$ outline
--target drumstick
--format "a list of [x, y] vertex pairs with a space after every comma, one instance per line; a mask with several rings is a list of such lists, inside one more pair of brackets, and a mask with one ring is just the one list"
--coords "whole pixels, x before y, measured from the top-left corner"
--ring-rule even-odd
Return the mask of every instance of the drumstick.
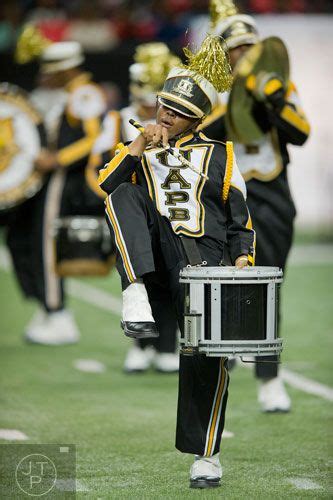
[[[170, 153], [174, 157], [179, 160], [182, 165], [186, 166], [199, 175], [207, 180], [210, 178], [202, 172], [201, 172], [190, 162], [182, 155], [173, 150], [169, 145], [168, 147], [164, 148], [166, 152]], [[139, 123], [132, 119], [130, 119], [129, 122], [132, 125], [138, 130], [142, 133], [144, 132], [144, 127]]]

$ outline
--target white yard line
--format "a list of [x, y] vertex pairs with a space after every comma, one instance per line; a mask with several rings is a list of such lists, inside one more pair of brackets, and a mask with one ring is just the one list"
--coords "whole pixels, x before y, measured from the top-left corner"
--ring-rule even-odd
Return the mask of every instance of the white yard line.
[[302, 391], [312, 395], [318, 396], [329, 401], [333, 402], [333, 389], [325, 385], [291, 371], [285, 368], [281, 368], [280, 372], [282, 379], [291, 386]]
[[289, 483], [296, 487], [297, 489], [302, 490], [318, 490], [323, 488], [317, 483], [307, 478], [303, 478], [299, 477], [301, 478], [288, 478], [287, 481]]
[[[331, 402], [333, 402], [333, 389], [330, 387], [303, 376], [285, 368], [280, 368], [279, 373], [283, 381], [284, 381], [292, 387], [300, 390], [306, 393], [313, 395], [318, 396]], [[238, 364], [245, 368], [251, 369], [253, 366], [253, 362], [248, 362], [244, 363], [239, 360]], [[245, 358], [249, 360], [255, 360], [252, 356], [251, 358]]]
[[[109, 293], [78, 280], [72, 279], [68, 279], [68, 290], [69, 294], [76, 298], [94, 305], [102, 309], [113, 313], [117, 315], [121, 314], [122, 301], [119, 298], [115, 297]], [[4, 247], [0, 247], [0, 267], [4, 270], [9, 271], [12, 267], [11, 261], [8, 253]]]
[[73, 279], [70, 279], [68, 283], [68, 290], [69, 294], [76, 298], [80, 299], [85, 302], [92, 304], [99, 308], [113, 313], [117, 315], [121, 314], [122, 305], [122, 301], [118, 298], [109, 293], [81, 281]]
[[[99, 308], [113, 313], [117, 315], [121, 315], [121, 300], [108, 292], [99, 289], [93, 286], [74, 279], [69, 279], [68, 288], [69, 294], [76, 298], [93, 305]], [[321, 397], [329, 401], [333, 401], [333, 389], [325, 385], [283, 368], [280, 372], [284, 381], [293, 387], [306, 393]], [[315, 251], [316, 259], [310, 263], [314, 265], [319, 262], [320, 248], [324, 248], [322, 255], [325, 259], [332, 256], [332, 245], [308, 245], [312, 248], [311, 252]], [[7, 252], [4, 247], [0, 247], [0, 267], [8, 271], [11, 267], [10, 260]], [[242, 363], [242, 366], [250, 368], [251, 365]], [[294, 247], [297, 249], [306, 247]]]
[[28, 436], [22, 432], [18, 430], [12, 429], [0, 429], [0, 439], [11, 441], [23, 441], [28, 439]]
[[288, 261], [288, 265], [295, 266], [299, 266], [307, 264], [315, 265], [329, 263], [327, 264], [333, 263], [333, 245], [327, 244], [311, 244], [307, 245], [296, 245], [292, 247]]

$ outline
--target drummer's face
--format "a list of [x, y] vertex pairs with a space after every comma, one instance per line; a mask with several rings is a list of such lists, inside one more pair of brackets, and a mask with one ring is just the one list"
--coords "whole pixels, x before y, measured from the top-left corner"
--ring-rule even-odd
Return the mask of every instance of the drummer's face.
[[251, 46], [252, 45], [241, 45], [239, 46], [229, 50], [230, 64], [233, 70], [236, 65], [238, 61], [247, 51]]
[[161, 125], [167, 128], [168, 134], [169, 139], [184, 133], [184, 132], [189, 131], [195, 128], [199, 120], [195, 118], [190, 118], [183, 115], [173, 110], [162, 105], [159, 105], [158, 107], [156, 119], [157, 124]]

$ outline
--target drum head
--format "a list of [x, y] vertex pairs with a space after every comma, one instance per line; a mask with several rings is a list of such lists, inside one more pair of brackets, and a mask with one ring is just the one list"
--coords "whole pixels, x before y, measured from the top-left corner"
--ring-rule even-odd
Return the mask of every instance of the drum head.
[[18, 205], [25, 200], [33, 196], [42, 187], [42, 175], [35, 170], [34, 163], [41, 149], [42, 143], [42, 132], [43, 128], [41, 117], [31, 104], [26, 93], [14, 86], [4, 83], [0, 85], [0, 210], [2, 211]]

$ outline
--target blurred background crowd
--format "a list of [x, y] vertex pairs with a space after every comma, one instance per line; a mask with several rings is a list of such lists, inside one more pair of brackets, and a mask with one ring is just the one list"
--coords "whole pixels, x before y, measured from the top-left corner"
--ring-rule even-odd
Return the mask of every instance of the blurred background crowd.
[[[122, 88], [118, 99], [127, 101], [128, 67], [132, 62], [134, 49], [137, 44], [152, 41], [166, 42], [172, 51], [182, 57], [182, 47], [191, 42], [191, 34], [202, 22], [205, 26], [210, 0], [40, 0], [3, 0], [0, 5], [0, 61], [2, 69], [2, 80], [11, 81], [30, 91], [35, 85], [36, 63], [28, 64], [22, 72], [22, 67], [15, 65], [13, 58], [16, 42], [25, 23], [34, 24], [45, 37], [55, 42], [67, 40], [79, 41], [86, 54], [86, 66], [93, 74], [96, 81], [111, 80]], [[315, 13], [319, 14], [333, 12], [333, 2], [328, 0], [260, 0], [240, 0], [238, 4], [240, 11], [252, 14], [294, 14]], [[118, 102], [121, 107], [125, 102]]]
[[[1, 2], [0, 19], [0, 52], [7, 52], [12, 50], [23, 23], [27, 22], [32, 23], [38, 27], [46, 37], [54, 41], [72, 40], [79, 41], [87, 52], [102, 52], [134, 42], [139, 43], [152, 40], [159, 40], [176, 46], [184, 43], [184, 34], [193, 17], [207, 13], [209, 0], [66, 0], [5, 0]], [[252, 14], [289, 13], [318, 13], [333, 12], [333, 3], [329, 0], [249, 0], [243, 0], [238, 2], [240, 10]]]

